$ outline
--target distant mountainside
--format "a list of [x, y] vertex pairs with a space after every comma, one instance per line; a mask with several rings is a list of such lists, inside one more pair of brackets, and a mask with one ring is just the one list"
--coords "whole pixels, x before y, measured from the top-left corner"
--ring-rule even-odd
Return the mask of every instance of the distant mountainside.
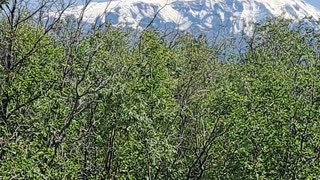
[[[221, 30], [230, 33], [239, 33], [246, 27], [255, 22], [261, 22], [267, 18], [281, 16], [290, 19], [300, 19], [306, 17], [311, 17], [316, 19], [320, 18], [320, 4], [319, 0], [232, 0], [110, 0], [98, 0], [90, 3], [84, 14], [84, 21], [91, 23], [108, 21], [115, 26], [119, 26], [128, 27], [136, 29], [143, 29], [151, 23], [156, 28], [172, 28], [184, 31], [203, 31], [208, 32]], [[83, 5], [80, 4], [68, 10], [65, 15], [70, 15], [79, 16]]]

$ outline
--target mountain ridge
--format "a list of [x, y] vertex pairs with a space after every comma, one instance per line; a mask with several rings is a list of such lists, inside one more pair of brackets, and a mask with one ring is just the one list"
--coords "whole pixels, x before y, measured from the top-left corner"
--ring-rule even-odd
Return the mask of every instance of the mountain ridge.
[[[176, 29], [182, 31], [203, 31], [207, 32], [216, 31], [221, 28], [228, 33], [239, 33], [246, 27], [250, 26], [251, 23], [261, 22], [268, 18], [277, 17], [281, 16], [287, 19], [300, 19], [306, 17], [311, 17], [315, 19], [320, 19], [320, 10], [305, 1], [299, 0], [125, 0], [127, 1], [119, 0], [107, 1], [99, 0], [90, 3], [84, 14], [84, 21], [90, 24], [97, 22], [109, 22], [114, 26], [121, 26], [136, 29], [143, 29], [151, 23], [156, 28], [162, 28]], [[78, 5], [68, 10], [65, 14], [70, 15], [79, 16], [83, 5]]]

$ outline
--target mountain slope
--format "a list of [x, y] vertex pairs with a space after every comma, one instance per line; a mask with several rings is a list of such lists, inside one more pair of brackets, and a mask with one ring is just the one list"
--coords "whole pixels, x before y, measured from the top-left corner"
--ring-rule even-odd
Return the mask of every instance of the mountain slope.
[[[183, 31], [204, 31], [208, 32], [213, 31], [222, 30], [229, 33], [237, 33], [254, 22], [260, 22], [270, 17], [282, 16], [289, 19], [294, 19], [306, 17], [312, 17], [318, 19], [320, 16], [320, 11], [313, 6], [306, 2], [301, 0], [112, 0], [114, 1], [106, 0], [105, 1], [100, 0], [91, 3], [87, 8], [84, 15], [84, 20], [89, 23], [109, 21], [112, 25], [123, 26], [138, 29], [142, 29], [149, 25], [152, 20], [153, 26], [157, 28], [174, 28]], [[83, 6], [79, 5], [69, 10], [66, 14], [78, 16]]]

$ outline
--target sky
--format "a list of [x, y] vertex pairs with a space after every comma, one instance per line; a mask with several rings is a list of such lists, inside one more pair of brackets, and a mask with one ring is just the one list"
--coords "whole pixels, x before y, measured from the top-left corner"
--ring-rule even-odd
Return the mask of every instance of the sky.
[[303, 0], [306, 2], [312, 5], [320, 10], [320, 0]]
[[[310, 4], [319, 9], [320, 11], [320, 0], [304, 0], [305, 2]], [[101, 1], [99, 2], [104, 1], [106, 0], [104, 0], [93, 0], [98, 2]]]

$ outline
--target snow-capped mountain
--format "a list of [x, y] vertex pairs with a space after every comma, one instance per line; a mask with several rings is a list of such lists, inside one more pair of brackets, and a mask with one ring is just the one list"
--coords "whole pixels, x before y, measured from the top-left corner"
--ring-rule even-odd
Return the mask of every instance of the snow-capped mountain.
[[[320, 0], [99, 0], [95, 0], [89, 4], [84, 13], [84, 20], [88, 23], [103, 22], [107, 21], [116, 26], [121, 26], [139, 29], [143, 29], [151, 23], [156, 28], [164, 28], [168, 29], [173, 28], [183, 31], [203, 31], [207, 32], [221, 30], [230, 33], [237, 33], [241, 31], [246, 27], [255, 22], [261, 22], [267, 18], [281, 16], [290, 19], [298, 19], [306, 17], [311, 17], [316, 19], [320, 18], [320, 4]], [[84, 6], [80, 4], [70, 9], [65, 13], [68, 15], [73, 15], [77, 17], [80, 13]]]

